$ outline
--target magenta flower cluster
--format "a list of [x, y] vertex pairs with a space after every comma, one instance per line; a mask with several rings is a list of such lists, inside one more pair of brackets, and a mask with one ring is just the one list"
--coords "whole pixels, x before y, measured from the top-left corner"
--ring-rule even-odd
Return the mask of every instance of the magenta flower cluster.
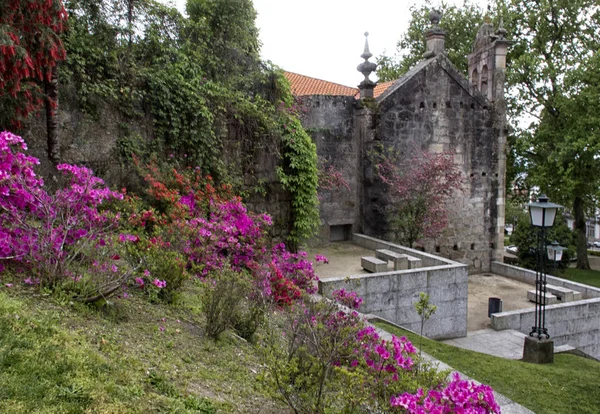
[[392, 407], [401, 407], [411, 413], [418, 414], [433, 414], [462, 413], [469, 414], [500, 413], [500, 408], [495, 400], [491, 387], [481, 384], [477, 384], [471, 381], [461, 380], [458, 373], [454, 373], [451, 381], [444, 388], [430, 390], [426, 392], [420, 388], [416, 394], [410, 394], [406, 393], [399, 396], [392, 397], [390, 402]]
[[[72, 274], [74, 264], [84, 262], [86, 248], [108, 250], [114, 242], [113, 235], [117, 225], [118, 217], [99, 210], [98, 206], [108, 199], [119, 199], [123, 196], [107, 188], [102, 180], [94, 175], [88, 168], [65, 164], [56, 166], [67, 178], [67, 185], [52, 194], [45, 190], [43, 180], [35, 175], [34, 168], [40, 161], [22, 153], [28, 148], [22, 138], [4, 130], [0, 135], [0, 217], [0, 271], [6, 265], [19, 264], [17, 269], [34, 271], [38, 277], [26, 279], [28, 284], [39, 284], [52, 283], [61, 278], [69, 277], [76, 282], [82, 277]], [[105, 253], [105, 261], [100, 265], [96, 260], [94, 269], [114, 273], [117, 265], [113, 259], [114, 255]], [[94, 255], [102, 258], [101, 251]]]
[[356, 292], [349, 292], [344, 289], [340, 289], [338, 290], [334, 290], [332, 293], [333, 298], [338, 302], [346, 306], [351, 309], [359, 309], [363, 301], [357, 294]]

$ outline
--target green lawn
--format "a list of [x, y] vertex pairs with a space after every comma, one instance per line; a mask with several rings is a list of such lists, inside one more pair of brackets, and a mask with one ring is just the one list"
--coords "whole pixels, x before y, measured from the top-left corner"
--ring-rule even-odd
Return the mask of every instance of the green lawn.
[[[600, 362], [567, 354], [556, 355], [554, 364], [538, 365], [495, 357], [455, 347], [423, 338], [423, 351], [444, 362], [465, 374], [481, 382], [489, 385], [495, 390], [537, 413], [549, 414], [554, 413], [592, 413], [597, 414], [600, 409]], [[420, 341], [418, 336], [384, 323], [376, 323], [376, 325], [398, 336], [407, 336], [417, 347]]]
[[570, 280], [581, 283], [600, 288], [600, 271], [594, 270], [584, 270], [573, 268], [566, 269], [563, 277]]

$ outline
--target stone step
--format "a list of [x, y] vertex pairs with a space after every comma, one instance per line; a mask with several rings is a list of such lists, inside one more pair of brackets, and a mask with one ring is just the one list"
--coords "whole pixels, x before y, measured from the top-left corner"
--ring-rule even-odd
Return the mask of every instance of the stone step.
[[407, 255], [408, 263], [408, 268], [411, 269], [421, 268], [422, 266], [422, 260], [418, 258], [410, 256]]
[[554, 352], [555, 354], [560, 353], [569, 352], [575, 350], [576, 348], [568, 344], [564, 344], [566, 345], [556, 346], [554, 348]]
[[[546, 291], [545, 296], [541, 294], [543, 302], [545, 305], [549, 305], [558, 303], [558, 297], [551, 293], [547, 292]], [[530, 290], [527, 292], [527, 296], [528, 300], [535, 303], [539, 303], [536, 299], [536, 290]]]
[[392, 261], [394, 264], [394, 270], [404, 270], [409, 268], [408, 257], [406, 254], [397, 253], [387, 249], [380, 249], [376, 251], [376, 258], [386, 261]]
[[564, 287], [548, 284], [546, 286], [546, 290], [552, 294], [556, 295], [559, 299], [560, 300], [564, 302], [570, 302], [574, 301], [574, 291], [570, 289]]

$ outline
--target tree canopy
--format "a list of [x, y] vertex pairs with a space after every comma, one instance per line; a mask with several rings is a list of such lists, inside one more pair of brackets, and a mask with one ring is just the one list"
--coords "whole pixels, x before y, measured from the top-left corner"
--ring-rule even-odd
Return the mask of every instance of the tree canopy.
[[597, 207], [600, 182], [600, 89], [598, 85], [600, 78], [600, 68], [597, 50], [600, 45], [600, 7], [595, 0], [542, 0], [531, 2], [512, 0], [500, 5], [499, 11], [503, 16], [515, 43], [510, 52], [507, 79], [513, 97], [512, 117], [525, 114], [533, 121], [525, 128], [515, 127], [517, 137], [515, 148], [526, 170], [528, 185], [535, 185], [555, 201], [563, 204], [573, 212], [577, 234], [577, 268], [588, 268], [586, 240], [586, 216]]
[[397, 49], [395, 55], [391, 56], [384, 55], [377, 57], [377, 75], [380, 82], [388, 81], [397, 79], [422, 59], [425, 51], [424, 34], [431, 25], [429, 14], [432, 9], [440, 10], [442, 14], [439, 26], [447, 32], [445, 43], [445, 50], [450, 61], [463, 73], [467, 74], [467, 62], [466, 57], [470, 52], [477, 32], [483, 21], [483, 12], [479, 7], [466, 1], [461, 7], [441, 1], [440, 5], [435, 5], [429, 0], [422, 5], [412, 5], [410, 9], [411, 15], [408, 29], [401, 36], [397, 44]]
[[[585, 215], [592, 213], [597, 206], [600, 183], [600, 107], [598, 49], [600, 45], [600, 7], [596, 0], [497, 0], [487, 12], [496, 25], [502, 19], [509, 37], [515, 43], [510, 47], [507, 62], [507, 103], [511, 128], [509, 144], [507, 183], [517, 180], [526, 189], [539, 188], [555, 201], [563, 204], [573, 212], [578, 233], [578, 267], [587, 268]], [[446, 48], [449, 59], [466, 74], [466, 59], [483, 19], [482, 11], [467, 1], [461, 7], [441, 3], [438, 8], [443, 12], [440, 26], [447, 30]], [[410, 26], [398, 41], [398, 54], [394, 57], [382, 56], [377, 59], [380, 65], [378, 75], [381, 80], [395, 79], [419, 61], [424, 50], [424, 34], [428, 26], [428, 13], [435, 6], [430, 2], [418, 7], [412, 6]]]

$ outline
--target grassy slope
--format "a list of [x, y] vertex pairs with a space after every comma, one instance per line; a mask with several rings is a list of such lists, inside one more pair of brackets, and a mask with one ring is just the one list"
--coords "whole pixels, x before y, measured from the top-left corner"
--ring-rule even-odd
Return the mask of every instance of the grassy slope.
[[[502, 394], [537, 413], [549, 414], [556, 413], [598, 413], [600, 409], [600, 363], [595, 361], [567, 354], [556, 355], [554, 364], [538, 365], [500, 358], [458, 348], [423, 338], [423, 350], [467, 375], [490, 386]], [[406, 336], [416, 345], [420, 344], [418, 336], [384, 323], [376, 323], [382, 328], [398, 336]]]
[[39, 299], [28, 292], [16, 293], [14, 286], [9, 293], [3, 285], [0, 291], [0, 413], [69, 413], [92, 412], [115, 413], [189, 412], [200, 413], [228, 412], [251, 413], [282, 413], [288, 410], [264, 390], [258, 378], [260, 374], [260, 361], [254, 346], [226, 335], [221, 341], [216, 343], [202, 336], [198, 318], [193, 311], [193, 294], [189, 295], [185, 306], [176, 307], [159, 304], [149, 304], [145, 298], [135, 295], [125, 300], [116, 300], [110, 313], [79, 307], [54, 305], [51, 298]]

